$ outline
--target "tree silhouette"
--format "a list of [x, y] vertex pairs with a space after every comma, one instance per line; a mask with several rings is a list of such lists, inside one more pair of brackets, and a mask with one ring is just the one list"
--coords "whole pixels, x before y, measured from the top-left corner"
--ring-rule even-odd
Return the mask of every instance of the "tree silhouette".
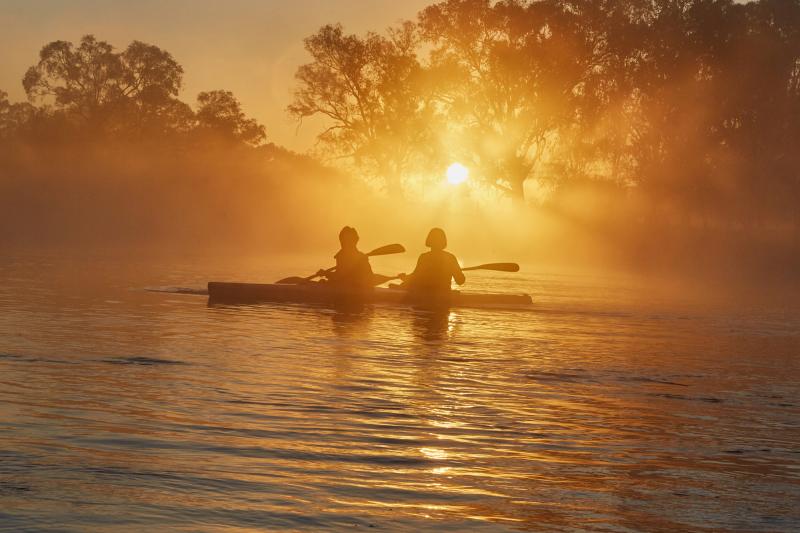
[[463, 160], [475, 169], [475, 174], [516, 199], [523, 198], [525, 181], [534, 177], [556, 188], [571, 181], [598, 179], [611, 181], [664, 208], [651, 210], [652, 217], [715, 220], [751, 218], [754, 223], [767, 216], [795, 217], [787, 197], [796, 202], [798, 160], [791, 140], [796, 138], [800, 68], [800, 1], [763, 0], [740, 5], [730, 0], [629, 0], [624, 2], [570, 0], [445, 0], [423, 9], [417, 20], [383, 36], [372, 33], [363, 38], [344, 34], [340, 26], [327, 26], [305, 41], [313, 61], [297, 70], [298, 88], [290, 111], [297, 119], [320, 114], [330, 121], [318, 138], [330, 152], [348, 158], [369, 174], [402, 179], [411, 170], [429, 172], [446, 160]]
[[430, 133], [433, 109], [430, 105], [430, 96], [422, 86], [422, 70], [415, 53], [417, 42], [413, 26], [407, 23], [389, 31], [387, 38], [370, 32], [365, 38], [345, 34], [340, 25], [327, 25], [305, 40], [305, 46], [314, 61], [299, 68], [296, 74], [299, 86], [288, 112], [299, 120], [319, 114], [329, 119], [329, 127], [319, 135], [320, 142], [337, 157], [352, 160], [364, 172], [383, 181], [390, 191], [398, 193], [403, 174], [413, 166], [415, 157], [425, 152]]
[[24, 88], [31, 102], [53, 103], [55, 109], [64, 113], [71, 119], [104, 131], [109, 127], [113, 129], [133, 120], [139, 124], [152, 123], [155, 117], [166, 118], [176, 126], [184, 126], [187, 116], [186, 109], [177, 99], [182, 80], [183, 70], [167, 51], [135, 40], [122, 53], [116, 53], [111, 45], [86, 34], [77, 47], [67, 41], [54, 41], [43, 47], [37, 64], [29, 68], [23, 79]]
[[31, 105], [27, 103], [13, 103], [9, 102], [7, 92], [0, 90], [0, 140], [8, 141], [19, 137], [27, 126], [32, 120], [36, 112], [35, 108]]
[[198, 108], [196, 115], [198, 132], [206, 134], [210, 134], [219, 139], [240, 142], [253, 145], [260, 145], [266, 137], [265, 128], [254, 120], [247, 118], [241, 108], [241, 104], [230, 91], [216, 90], [207, 92], [202, 92], [197, 96]]
[[[763, 228], [784, 236], [793, 230], [800, 250], [800, 52], [800, 0], [763, 0], [741, 3], [730, 0], [442, 0], [421, 11], [414, 22], [405, 22], [381, 34], [349, 35], [338, 25], [325, 25], [304, 41], [311, 60], [298, 69], [296, 91], [288, 111], [294, 118], [323, 117], [327, 122], [317, 139], [325, 160], [343, 162], [396, 195], [413, 179], [429, 185], [439, 180], [445, 163], [460, 161], [470, 166], [474, 175], [515, 200], [523, 199], [528, 179], [552, 193], [542, 201], [558, 213], [572, 192], [592, 190], [611, 200], [591, 212], [594, 221], [616, 220], [625, 232], [638, 225], [646, 229], [720, 231], [752, 235]], [[30, 102], [13, 103], [0, 91], [0, 140], [6, 149], [28, 142], [44, 153], [55, 142], [80, 142], [84, 137], [162, 146], [165, 152], [201, 150], [213, 143], [216, 153], [253, 153], [290, 159], [279, 147], [264, 144], [264, 127], [245, 115], [234, 94], [220, 90], [199, 93], [194, 109], [179, 99], [183, 70], [166, 50], [136, 41], [120, 51], [88, 34], [76, 45], [62, 40], [47, 44], [22, 81]]]
[[77, 46], [65, 41], [54, 41], [43, 47], [37, 64], [29, 68], [23, 79], [23, 85], [30, 101], [39, 104], [39, 108], [15, 106], [4, 112], [4, 121], [10, 124], [12, 110], [19, 122], [38, 114], [41, 119], [35, 129], [42, 138], [49, 138], [61, 131], [121, 139], [175, 140], [192, 136], [212, 137], [230, 142], [257, 145], [265, 140], [264, 127], [242, 113], [240, 102], [228, 91], [201, 92], [197, 98], [198, 113], [178, 98], [182, 83], [183, 69], [168, 52], [156, 46], [133, 40], [122, 52], [115, 52], [113, 45], [86, 34]]

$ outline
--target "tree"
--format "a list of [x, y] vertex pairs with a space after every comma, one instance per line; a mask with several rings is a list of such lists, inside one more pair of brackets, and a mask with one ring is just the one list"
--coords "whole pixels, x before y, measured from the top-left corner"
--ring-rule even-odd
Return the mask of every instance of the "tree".
[[193, 112], [189, 106], [177, 98], [182, 85], [183, 69], [169, 53], [155, 46], [134, 40], [120, 55], [123, 68], [122, 94], [125, 98], [126, 110], [129, 116], [127, 122], [138, 129], [140, 134], [151, 133], [155, 131], [185, 133], [193, 126]]
[[327, 25], [305, 40], [305, 47], [314, 61], [300, 67], [295, 75], [299, 85], [288, 111], [298, 120], [317, 115], [327, 118], [329, 125], [317, 138], [336, 158], [349, 160], [368, 175], [379, 179], [393, 195], [400, 193], [402, 179], [418, 159], [430, 154], [430, 136], [433, 108], [430, 104], [430, 93], [425, 90], [423, 71], [416, 54], [417, 39], [414, 27], [410, 22], [390, 30], [386, 37], [371, 33], [362, 38], [344, 33], [341, 25]]
[[183, 69], [168, 53], [155, 46], [136, 41], [132, 42], [123, 52], [117, 53], [109, 43], [95, 39], [93, 35], [85, 35], [77, 47], [67, 41], [54, 41], [41, 48], [39, 62], [28, 69], [23, 80], [24, 89], [32, 102], [52, 103], [54, 107], [80, 123], [103, 130], [136, 128], [153, 121], [154, 117], [168, 117], [180, 123], [185, 120], [185, 112], [177, 98], [182, 82]]
[[34, 107], [27, 103], [13, 103], [9, 102], [7, 92], [0, 90], [0, 140], [8, 140], [20, 137], [26, 127], [30, 122], [36, 111]]
[[[703, 224], [735, 222], [750, 225], [765, 217], [761, 213], [792, 213], [785, 199], [796, 197], [789, 190], [797, 165], [792, 144], [795, 137], [798, 97], [791, 89], [800, 52], [800, 2], [760, 1], [743, 5], [726, 0], [712, 2], [660, 0], [630, 16], [629, 25], [614, 32], [615, 36], [626, 35], [626, 46], [617, 47], [623, 67], [613, 75], [622, 88], [626, 115], [619, 123], [626, 126], [625, 137], [616, 143], [634, 161], [629, 178], [656, 205], [661, 204], [688, 222], [697, 217]], [[654, 216], [664, 216], [660, 211], [651, 210]]]
[[215, 90], [201, 93], [197, 96], [198, 109], [196, 115], [198, 130], [224, 140], [246, 143], [252, 145], [259, 145], [266, 139], [265, 128], [253, 119], [247, 118], [241, 108], [241, 104], [230, 91]]

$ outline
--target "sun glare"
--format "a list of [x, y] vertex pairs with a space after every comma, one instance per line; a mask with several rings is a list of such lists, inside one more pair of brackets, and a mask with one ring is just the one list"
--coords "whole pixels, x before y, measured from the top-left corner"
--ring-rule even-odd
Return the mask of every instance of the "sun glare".
[[468, 179], [469, 173], [469, 169], [463, 165], [457, 162], [452, 164], [447, 168], [446, 175], [448, 183], [452, 185], [457, 185], [462, 183]]

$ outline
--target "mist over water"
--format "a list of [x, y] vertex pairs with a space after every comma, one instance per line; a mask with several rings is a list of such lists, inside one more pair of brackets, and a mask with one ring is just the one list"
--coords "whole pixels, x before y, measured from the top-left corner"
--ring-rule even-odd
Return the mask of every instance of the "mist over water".
[[[573, 268], [621, 269], [696, 280], [722, 277], [739, 285], [778, 285], [797, 278], [800, 262], [796, 137], [800, 114], [799, 4], [795, 2], [590, 3], [465, 0], [445, 0], [421, 9], [414, 19], [361, 35], [352, 33], [334, 19], [303, 40], [307, 63], [298, 65], [287, 112], [302, 127], [316, 128], [317, 145], [305, 156], [271, 143], [269, 128], [246, 115], [224, 79], [194, 96], [182, 93], [185, 72], [180, 59], [154, 42], [113, 43], [94, 35], [45, 43], [19, 77], [28, 102], [13, 101], [0, 89], [0, 243], [82, 246], [148, 246], [167, 249], [226, 248], [239, 255], [254, 251], [318, 253], [342, 225], [355, 225], [374, 247], [392, 240], [414, 247], [432, 225], [446, 228], [464, 261], [487, 258]], [[463, 169], [462, 184], [446, 185], [446, 168]]]
[[[297, 305], [209, 306], [204, 296], [146, 292], [145, 287], [201, 287], [209, 279], [270, 280], [325, 264], [325, 258], [294, 256], [134, 255], [107, 251], [71, 254], [21, 251], [0, 261], [0, 382], [0, 523], [10, 529], [131, 530], [169, 528], [310, 530], [362, 527], [413, 530], [645, 530], [789, 531], [799, 527], [800, 470], [798, 408], [800, 310], [795, 299], [698, 301], [685, 292], [655, 291], [635, 277], [524, 270], [518, 275], [472, 273], [467, 282], [470, 289], [529, 292], [535, 305], [526, 311], [454, 310], [444, 316], [379, 305], [356, 315]], [[400, 268], [411, 257], [375, 259], [376, 270]]]
[[256, 253], [330, 255], [335, 251], [337, 231], [345, 225], [356, 226], [362, 237], [360, 246], [365, 252], [391, 242], [401, 243], [414, 255], [425, 250], [424, 237], [431, 227], [443, 227], [449, 235], [450, 248], [466, 265], [495, 261], [511, 261], [557, 269], [606, 272], [622, 271], [687, 281], [691, 285], [724, 278], [734, 290], [741, 286], [766, 287], [797, 283], [797, 252], [790, 235], [764, 227], [758, 234], [726, 228], [684, 226], [641, 218], [646, 209], [635, 197], [622, 203], [591, 190], [550, 203], [519, 205], [472, 181], [455, 186], [431, 172], [429, 185], [397, 197], [389, 196], [368, 181], [272, 146], [239, 148], [212, 146], [202, 151], [175, 151], [171, 146], [103, 142], [36, 149], [17, 146], [4, 151], [5, 169], [0, 180], [0, 241], [12, 254], [15, 248], [60, 248], [64, 250], [129, 249], [131, 254], [223, 250], [239, 256]]

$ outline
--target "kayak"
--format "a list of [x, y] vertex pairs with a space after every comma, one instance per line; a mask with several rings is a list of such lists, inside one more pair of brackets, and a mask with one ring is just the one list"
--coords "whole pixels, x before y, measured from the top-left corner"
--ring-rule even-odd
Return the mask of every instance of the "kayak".
[[452, 291], [443, 298], [438, 298], [434, 301], [411, 300], [407, 292], [401, 289], [389, 288], [376, 288], [363, 293], [356, 293], [323, 283], [293, 284], [266, 284], [223, 282], [208, 282], [209, 301], [213, 303], [241, 303], [282, 302], [329, 305], [343, 303], [367, 303], [405, 305], [433, 305], [437, 307], [485, 307], [528, 306], [533, 302], [528, 294], [508, 294]]

